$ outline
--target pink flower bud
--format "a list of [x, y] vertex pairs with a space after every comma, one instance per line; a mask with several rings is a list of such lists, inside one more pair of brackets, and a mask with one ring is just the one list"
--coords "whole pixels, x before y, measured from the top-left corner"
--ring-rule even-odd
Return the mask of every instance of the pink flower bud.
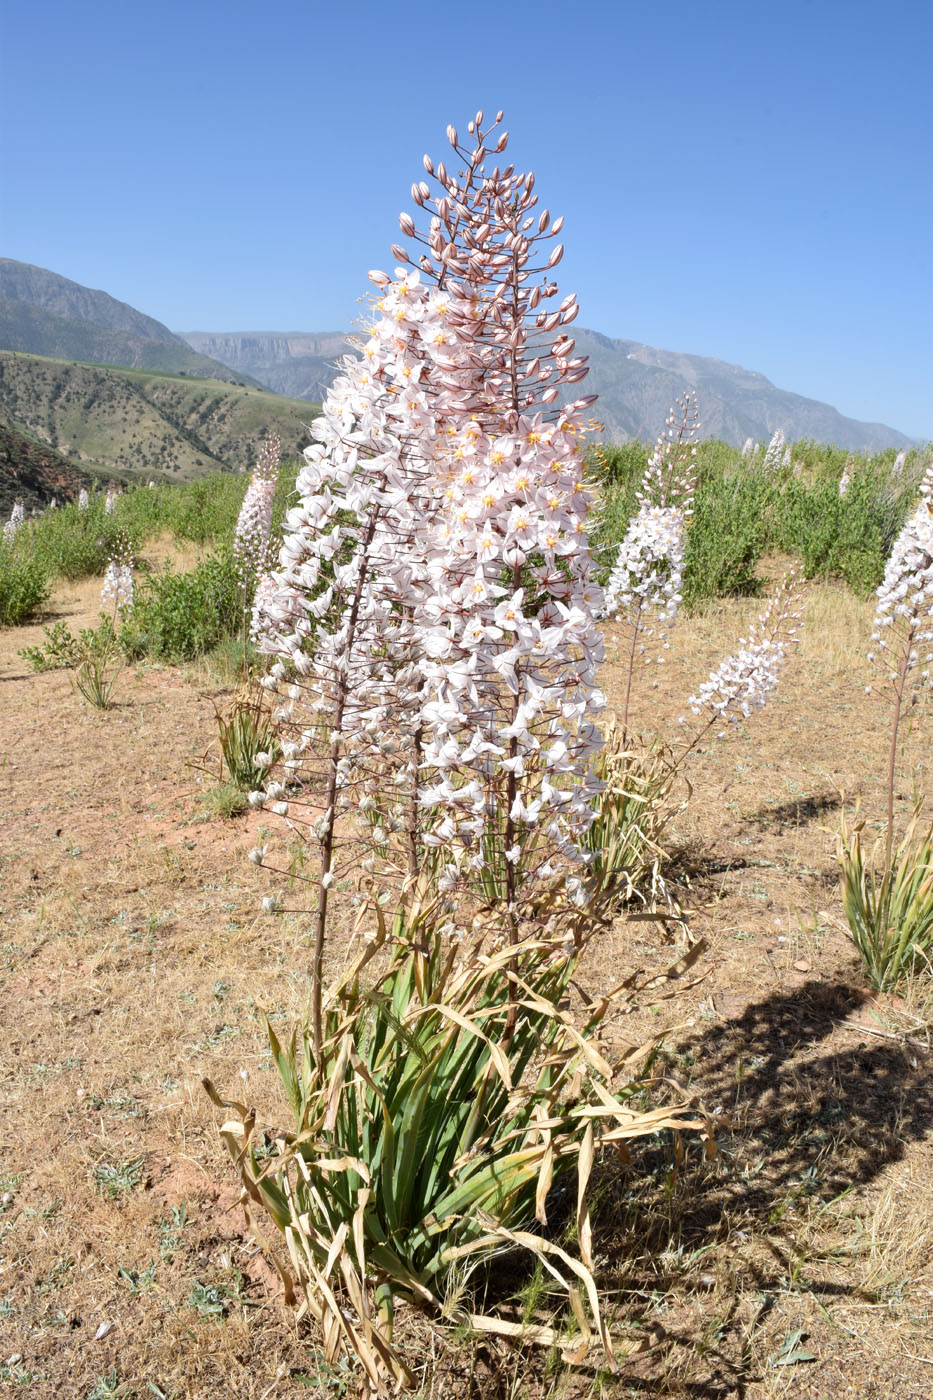
[[579, 306], [575, 304], [562, 314], [561, 318], [562, 324], [568, 324], [576, 318], [579, 312]]
[[549, 211], [546, 208], [541, 214], [538, 221], [538, 233], [541, 234], [546, 230], [550, 221]]
[[554, 402], [558, 396], [558, 391], [556, 387], [550, 387], [545, 389], [541, 395], [541, 399], [543, 403], [550, 404]]
[[399, 225], [402, 232], [407, 236], [412, 237], [415, 233], [415, 227], [414, 222], [409, 214], [404, 212], [399, 214]]
[[410, 257], [407, 251], [400, 245], [392, 243], [391, 248], [394, 257], [401, 263], [410, 263]]
[[562, 228], [564, 223], [564, 216], [559, 216], [554, 222], [550, 230], [552, 235], [558, 235]]
[[499, 138], [496, 147], [496, 152], [500, 152], [508, 146], [509, 134], [506, 130]]
[[557, 244], [552, 250], [546, 266], [550, 268], [556, 265], [562, 258], [564, 249], [562, 244]]
[[411, 187], [411, 196], [414, 202], [420, 207], [424, 202], [424, 198], [421, 193], [420, 186], [418, 183], [413, 183]]
[[434, 167], [433, 162], [428, 154], [423, 155], [423, 165], [428, 175], [433, 175], [434, 171]]
[[375, 284], [382, 287], [389, 285], [391, 280], [387, 274], [378, 270], [370, 270], [368, 274], [369, 280]]
[[477, 128], [480, 128], [482, 123], [483, 117], [483, 110], [479, 109], [476, 114], [475, 119], [475, 124]]
[[458, 142], [458, 137], [456, 129], [453, 125], [448, 125], [447, 130], [447, 137], [452, 147], [456, 149]]
[[447, 174], [446, 167], [443, 161], [438, 164], [436, 172], [436, 177], [442, 185], [446, 185], [447, 181]]
[[503, 110], [501, 108], [497, 113], [494, 124], [499, 124], [503, 120], [504, 114]]

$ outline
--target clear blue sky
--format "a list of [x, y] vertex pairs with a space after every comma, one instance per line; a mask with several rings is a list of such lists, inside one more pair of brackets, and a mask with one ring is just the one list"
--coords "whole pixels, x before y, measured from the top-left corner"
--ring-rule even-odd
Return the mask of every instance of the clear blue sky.
[[933, 110], [929, 100], [933, 23], [932, 0], [693, 0], [570, 0], [377, 3], [373, 0], [256, 4], [227, 0], [20, 4], [7, 0], [0, 35], [0, 253], [45, 267], [125, 300], [177, 330], [318, 330], [350, 327], [371, 266], [391, 267], [390, 245], [425, 151], [443, 156], [447, 121], [463, 128], [477, 107], [505, 109], [515, 163], [535, 170], [542, 202], [567, 217], [560, 288], [579, 293], [582, 325], [663, 347], [715, 356], [763, 372], [777, 384], [919, 437], [933, 438]]

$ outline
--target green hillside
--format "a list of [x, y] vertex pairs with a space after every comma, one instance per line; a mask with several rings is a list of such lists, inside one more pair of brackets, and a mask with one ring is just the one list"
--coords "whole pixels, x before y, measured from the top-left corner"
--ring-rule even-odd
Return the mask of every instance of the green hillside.
[[310, 441], [306, 426], [316, 412], [315, 406], [263, 391], [214, 380], [65, 362], [0, 349], [0, 422], [22, 430], [73, 460], [74, 464], [120, 475], [185, 481], [211, 470], [244, 470], [254, 465], [261, 442], [273, 430], [280, 434], [284, 456], [294, 456]]

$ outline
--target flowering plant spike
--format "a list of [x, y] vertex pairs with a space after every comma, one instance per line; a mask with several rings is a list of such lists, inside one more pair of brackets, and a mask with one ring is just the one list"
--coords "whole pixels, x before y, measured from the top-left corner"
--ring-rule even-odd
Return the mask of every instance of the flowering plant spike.
[[562, 254], [560, 219], [538, 211], [533, 175], [493, 161], [508, 144], [497, 119], [487, 132], [475, 121], [467, 146], [451, 131], [456, 171], [425, 158], [426, 180], [411, 187], [417, 214], [400, 216], [400, 228], [415, 250], [394, 244], [395, 274], [370, 273], [378, 295], [359, 357], [349, 357], [328, 394], [297, 482], [299, 505], [288, 513], [282, 553], [258, 621], [264, 649], [277, 656], [266, 682], [284, 693], [279, 720], [292, 731], [283, 746], [286, 775], [301, 776], [321, 764], [326, 779], [321, 814], [301, 816], [277, 777], [265, 792], [321, 849], [319, 921], [340, 868], [341, 815], [362, 818], [379, 862], [399, 861], [413, 872], [430, 851], [443, 851], [443, 884], [466, 882], [502, 902], [514, 934], [515, 901], [524, 881], [555, 872], [554, 859], [581, 860], [577, 842], [592, 818], [591, 758], [600, 742], [593, 720], [603, 702], [594, 680], [603, 647], [594, 621], [601, 604], [587, 541], [581, 414], [593, 397], [562, 404], [587, 368], [565, 329], [578, 313], [573, 295], [559, 300], [552, 273]]
[[626, 623], [631, 633], [622, 723], [623, 735], [627, 732], [634, 669], [637, 654], [644, 657], [646, 637], [653, 635], [653, 624], [660, 624], [662, 647], [666, 647], [665, 630], [674, 622], [680, 605], [685, 556], [687, 522], [692, 513], [695, 488], [696, 435], [700, 424], [696, 398], [688, 391], [672, 410], [649, 461], [636, 498], [638, 508], [621, 543], [606, 587], [603, 612], [617, 614], [616, 621]]

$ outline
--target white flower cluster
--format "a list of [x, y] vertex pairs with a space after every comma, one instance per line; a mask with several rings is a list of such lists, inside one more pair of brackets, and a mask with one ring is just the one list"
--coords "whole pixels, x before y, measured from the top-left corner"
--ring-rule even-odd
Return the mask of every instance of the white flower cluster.
[[237, 572], [244, 590], [248, 592], [272, 563], [270, 544], [272, 519], [280, 459], [281, 444], [277, 434], [272, 434], [265, 444], [246, 490], [234, 533], [233, 552]]
[[[603, 702], [594, 680], [603, 649], [593, 619], [601, 603], [588, 548], [580, 421], [573, 415], [592, 399], [547, 413], [562, 383], [576, 383], [586, 371], [569, 338], [553, 332], [578, 314], [573, 296], [552, 313], [537, 307], [557, 292], [547, 273], [560, 257], [560, 244], [535, 268], [530, 257], [537, 239], [560, 231], [546, 212], [531, 220], [533, 177], [483, 168], [486, 151], [477, 123], [476, 149], [456, 152], [467, 168], [458, 178], [437, 166], [441, 192], [425, 235], [403, 214], [399, 224], [429, 248], [418, 271], [370, 274], [379, 291], [375, 318], [359, 357], [347, 359], [325, 402], [296, 485], [300, 504], [288, 512], [279, 568], [266, 588], [257, 623], [263, 649], [278, 655], [267, 682], [284, 697], [279, 716], [295, 735], [282, 749], [293, 777], [320, 757], [323, 723], [332, 781], [325, 813], [310, 825], [324, 843], [332, 839], [334, 812], [352, 810], [369, 825], [372, 842], [380, 851], [401, 833], [444, 850], [447, 885], [498, 862], [513, 883], [527, 831], [540, 827], [552, 849], [576, 856], [575, 841], [592, 819], [589, 761], [600, 741], [592, 718]], [[412, 189], [421, 208], [431, 192], [423, 181]]]
[[129, 560], [110, 560], [105, 573], [101, 597], [102, 604], [112, 604], [116, 610], [121, 611], [133, 601], [133, 561]]
[[680, 605], [684, 563], [686, 514], [682, 507], [649, 505], [641, 507], [630, 523], [622, 542], [606, 588], [604, 609], [606, 613], [639, 609], [655, 611], [661, 621], [673, 622]]
[[8, 546], [12, 544], [15, 537], [25, 521], [25, 512], [22, 500], [16, 500], [12, 508], [10, 517], [3, 527], [3, 542]]
[[785, 450], [785, 432], [780, 428], [774, 432], [764, 456], [762, 467], [765, 472], [776, 472], [781, 468]]
[[[877, 592], [877, 602], [872, 639], [881, 654], [880, 659], [892, 682], [902, 682], [908, 673], [920, 667], [920, 680], [929, 683], [933, 640], [933, 478], [896, 540], [886, 566], [883, 581]], [[900, 648], [900, 656], [897, 662], [892, 660], [892, 654]]]
[[695, 486], [696, 435], [700, 424], [695, 397], [688, 391], [669, 414], [663, 431], [650, 458], [636, 498], [639, 508], [628, 527], [607, 585], [603, 612], [607, 614], [621, 608], [628, 613], [637, 632], [641, 625], [643, 612], [655, 612], [662, 621], [673, 622], [679, 606], [684, 564], [686, 524], [693, 509]]
[[706, 711], [711, 721], [723, 719], [737, 722], [763, 707], [779, 682], [780, 671], [798, 637], [801, 624], [802, 589], [796, 576], [790, 575], [782, 581], [764, 613], [746, 637], [740, 640], [738, 650], [724, 660], [688, 702], [695, 714]]
[[114, 512], [117, 498], [122, 494], [122, 489], [116, 482], [111, 482], [108, 486], [105, 498], [104, 509], [106, 514], [111, 514]]
[[77, 508], [81, 511], [87, 511], [89, 508], [89, 494], [86, 488], [81, 488], [78, 495]]
[[838, 491], [841, 499], [845, 498], [852, 480], [854, 461], [850, 456], [846, 461], [839, 483]]
[[902, 476], [904, 468], [906, 464], [906, 452], [902, 450], [897, 454], [892, 465], [891, 472], [892, 478], [896, 480]]

